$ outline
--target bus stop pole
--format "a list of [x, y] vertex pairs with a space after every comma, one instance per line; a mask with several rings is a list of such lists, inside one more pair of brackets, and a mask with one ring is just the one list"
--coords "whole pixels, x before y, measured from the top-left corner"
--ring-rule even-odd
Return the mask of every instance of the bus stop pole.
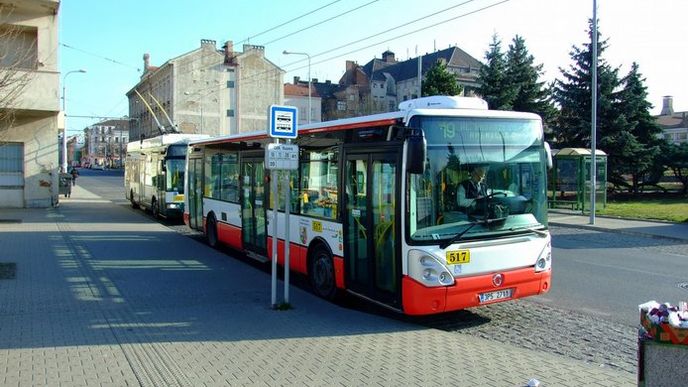
[[[274, 310], [277, 306], [276, 298], [277, 296], [277, 260], [278, 255], [277, 250], [278, 246], [277, 239], [277, 233], [278, 229], [277, 225], [278, 219], [278, 205], [279, 201], [278, 196], [278, 174], [276, 169], [271, 169], [271, 175], [272, 195], [274, 199], [273, 210], [272, 239], [271, 287], [271, 303]], [[275, 138], [275, 144], [279, 144], [279, 139]]]
[[[290, 182], [291, 173], [287, 170], [285, 181], [285, 199], [286, 197], [285, 206], [285, 250], [284, 273], [284, 303], [289, 305], [290, 260], [290, 224], [289, 220], [290, 214], [290, 195], [291, 191]], [[291, 143], [291, 140], [286, 140], [287, 145]]]

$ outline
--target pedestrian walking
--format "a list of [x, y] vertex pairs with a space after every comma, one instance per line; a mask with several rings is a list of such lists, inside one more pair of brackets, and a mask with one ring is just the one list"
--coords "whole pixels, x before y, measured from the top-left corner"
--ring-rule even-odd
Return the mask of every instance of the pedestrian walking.
[[71, 171], [72, 181], [72, 185], [76, 186], [76, 180], [79, 175], [79, 173], [78, 171], [74, 166]]

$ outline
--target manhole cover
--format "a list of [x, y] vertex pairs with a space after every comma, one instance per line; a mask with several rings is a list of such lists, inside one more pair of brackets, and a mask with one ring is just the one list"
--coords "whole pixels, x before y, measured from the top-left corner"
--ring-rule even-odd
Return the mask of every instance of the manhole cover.
[[9, 279], [14, 279], [16, 275], [16, 263], [4, 263], [0, 262], [0, 280]]
[[688, 282], [681, 282], [683, 283], [678, 283], [678, 287], [683, 289], [688, 290]]
[[23, 222], [19, 219], [0, 219], [0, 224], [16, 224], [21, 223]]

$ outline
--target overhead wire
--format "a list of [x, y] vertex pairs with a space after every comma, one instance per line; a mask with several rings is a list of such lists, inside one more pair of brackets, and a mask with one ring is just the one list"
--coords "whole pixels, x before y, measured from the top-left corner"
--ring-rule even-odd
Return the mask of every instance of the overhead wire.
[[291, 19], [285, 22], [261, 32], [247, 38], [243, 40], [238, 42], [237, 44], [241, 44], [245, 42], [249, 42], [251, 38], [252, 39], [279, 28], [314, 13], [332, 5], [342, 0], [335, 0], [325, 5]]
[[138, 72], [141, 72], [140, 68], [124, 63], [114, 59], [110, 58], [94, 53], [63, 43], [60, 43], [61, 46], [93, 56], [119, 65], [133, 69], [134, 69]]
[[301, 29], [280, 37], [272, 40], [266, 43], [262, 44], [262, 46], [266, 46], [270, 44], [302, 32], [335, 19], [370, 5], [379, 1], [380, 0], [372, 0], [372, 1], [347, 11], [324, 20]]
[[[314, 63], [311, 61], [311, 66], [323, 63], [373, 47], [431, 28], [474, 14], [510, 1], [512, 0], [503, 0], [498, 2], [449, 18], [433, 24], [380, 41], [348, 52], [342, 53]], [[327, 50], [317, 54], [311, 55], [311, 59], [363, 41], [390, 32], [399, 28], [418, 21], [423, 20], [441, 13], [443, 11], [438, 11], [408, 23], [404, 23], [389, 29], [342, 45], [336, 48]], [[267, 70], [260, 74], [253, 74], [245, 78], [239, 79], [242, 81], [247, 81], [255, 77], [268, 74], [276, 70]], [[289, 69], [287, 72], [308, 68], [308, 64], [300, 67]], [[456, 8], [457, 6], [464, 5], [475, 0], [468, 0], [449, 8]], [[308, 59], [302, 59], [284, 66], [289, 66], [293, 64], [305, 62]]]

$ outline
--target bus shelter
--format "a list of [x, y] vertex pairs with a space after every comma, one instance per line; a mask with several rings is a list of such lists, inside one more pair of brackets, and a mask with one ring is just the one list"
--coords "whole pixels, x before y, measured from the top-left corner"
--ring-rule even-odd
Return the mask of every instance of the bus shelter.
[[[549, 180], [550, 192], [548, 203], [550, 208], [568, 208], [585, 212], [590, 209], [590, 192], [591, 188], [590, 169], [592, 158], [590, 149], [580, 148], [566, 148], [559, 150], [553, 150], [553, 166]], [[606, 191], [607, 179], [607, 154], [600, 150], [595, 150], [596, 160], [596, 207], [605, 208], [607, 197]]]

